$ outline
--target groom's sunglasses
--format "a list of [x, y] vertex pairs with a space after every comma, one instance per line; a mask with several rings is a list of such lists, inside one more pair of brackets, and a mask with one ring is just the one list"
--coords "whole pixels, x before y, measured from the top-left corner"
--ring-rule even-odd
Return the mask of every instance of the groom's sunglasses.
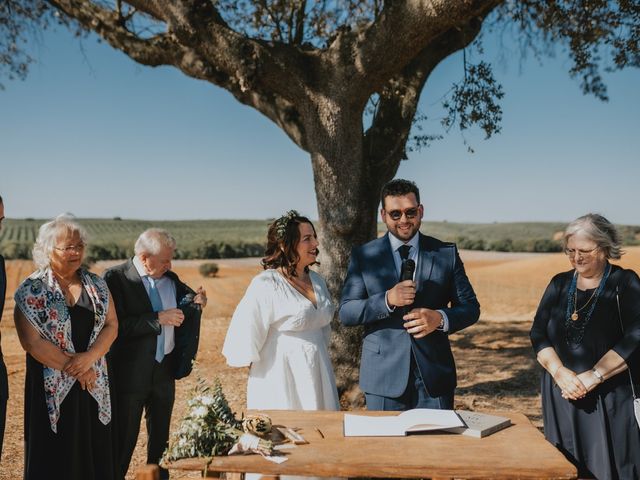
[[419, 211], [419, 207], [413, 207], [403, 210], [393, 210], [386, 212], [387, 214], [392, 220], [397, 221], [401, 219], [404, 214], [408, 220], [417, 217]]

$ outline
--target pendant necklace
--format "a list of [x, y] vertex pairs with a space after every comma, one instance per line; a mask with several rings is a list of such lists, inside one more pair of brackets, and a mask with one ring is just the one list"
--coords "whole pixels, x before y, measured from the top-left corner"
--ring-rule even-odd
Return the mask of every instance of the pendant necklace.
[[574, 310], [571, 316], [571, 320], [576, 321], [579, 319], [579, 312], [580, 312], [586, 308], [594, 297], [598, 289], [596, 287], [593, 292], [587, 301], [583, 306], [578, 309], [577, 306], [577, 294], [574, 295]]
[[[568, 295], [565, 322], [566, 342], [572, 348], [576, 348], [582, 341], [586, 327], [592, 315], [612, 269], [611, 264], [607, 263], [603, 275], [598, 285], [587, 302], [579, 309], [577, 309], [577, 282], [578, 272], [574, 274], [568, 291]], [[584, 316], [580, 318], [579, 312], [583, 311], [588, 305], [589, 307]]]

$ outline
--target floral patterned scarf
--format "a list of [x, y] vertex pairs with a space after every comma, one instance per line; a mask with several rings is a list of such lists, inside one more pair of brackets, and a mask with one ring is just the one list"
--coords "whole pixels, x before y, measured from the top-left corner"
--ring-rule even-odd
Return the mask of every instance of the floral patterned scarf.
[[[64, 295], [51, 270], [47, 268], [35, 272], [22, 283], [15, 294], [16, 304], [41, 337], [51, 342], [65, 352], [75, 353], [71, 335], [71, 323], [69, 310], [66, 305]], [[45, 398], [52, 430], [57, 433], [57, 424], [60, 414], [60, 405], [73, 386], [76, 379], [62, 371], [43, 365]], [[108, 287], [105, 281], [96, 275], [81, 268], [79, 272], [82, 285], [88, 294], [94, 307], [95, 321], [89, 342], [89, 347], [94, 343], [105, 323], [109, 299]], [[95, 387], [90, 393], [97, 402], [99, 420], [105, 425], [111, 421], [111, 404], [106, 361], [103, 355], [93, 366], [97, 376]]]

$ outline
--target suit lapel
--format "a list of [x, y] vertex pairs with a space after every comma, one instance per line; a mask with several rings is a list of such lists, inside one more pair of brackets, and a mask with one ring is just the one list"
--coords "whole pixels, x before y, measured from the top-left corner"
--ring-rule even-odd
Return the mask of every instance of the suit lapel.
[[188, 293], [196, 293], [188, 290], [185, 291], [185, 287], [179, 279], [176, 273], [170, 270], [165, 273], [165, 276], [172, 280], [175, 288], [176, 296], [176, 305], [180, 305], [180, 300]]
[[131, 259], [128, 262], [127, 268], [125, 271], [125, 276], [130, 283], [131, 281], [131, 288], [135, 290], [132, 293], [143, 302], [147, 304], [149, 309], [153, 310], [152, 306], [145, 287], [141, 278]]
[[389, 233], [388, 233], [377, 242], [376, 242], [373, 254], [376, 269], [375, 276], [380, 279], [385, 289], [393, 288], [392, 287], [399, 282], [399, 272], [397, 271], [393, 256], [389, 239]]
[[420, 233], [419, 242], [419, 258], [418, 273], [416, 276], [416, 292], [420, 292], [422, 288], [423, 283], [430, 278], [432, 272], [434, 252], [429, 249], [427, 239], [424, 235]]

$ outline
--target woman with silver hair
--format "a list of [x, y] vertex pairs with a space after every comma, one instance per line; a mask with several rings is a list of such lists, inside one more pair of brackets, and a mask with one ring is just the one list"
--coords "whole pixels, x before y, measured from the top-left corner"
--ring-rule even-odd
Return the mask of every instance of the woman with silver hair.
[[637, 273], [609, 263], [609, 259], [619, 259], [621, 255], [620, 237], [614, 226], [600, 214], [588, 214], [577, 219], [567, 226], [564, 236], [565, 251], [573, 270], [555, 275], [547, 288], [536, 313], [530, 335], [537, 359], [544, 369], [541, 383], [543, 416], [545, 436], [575, 464], [580, 478], [615, 479], [640, 479], [640, 429], [634, 417], [631, 381], [637, 384], [640, 372], [640, 281]]
[[113, 480], [115, 476], [112, 442], [111, 403], [110, 387], [105, 356], [117, 334], [117, 319], [105, 280], [81, 267], [87, 238], [84, 230], [70, 215], [62, 215], [41, 226], [33, 250], [33, 257], [37, 270], [21, 284], [15, 294], [16, 306], [14, 313], [16, 328], [20, 341], [27, 354], [25, 398], [25, 479], [59, 478], [70, 479]]

